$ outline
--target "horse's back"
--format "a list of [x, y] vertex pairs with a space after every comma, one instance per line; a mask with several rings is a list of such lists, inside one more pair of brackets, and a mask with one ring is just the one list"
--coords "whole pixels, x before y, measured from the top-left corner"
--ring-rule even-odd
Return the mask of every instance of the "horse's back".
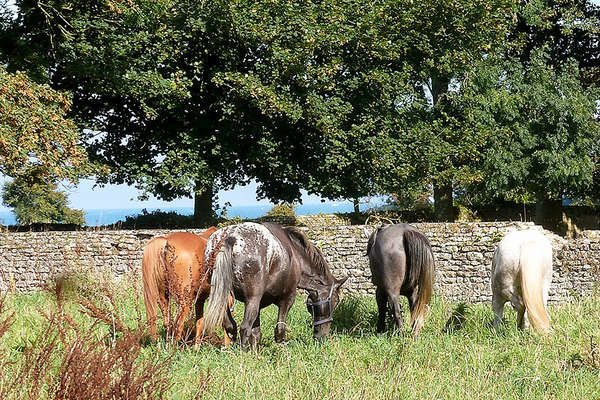
[[524, 262], [530, 265], [536, 265], [536, 269], [539, 269], [540, 278], [546, 280], [551, 278], [552, 268], [552, 248], [548, 239], [540, 232], [536, 230], [526, 230], [522, 231], [516, 231], [508, 233], [500, 242], [494, 254], [492, 265], [492, 288], [496, 291], [502, 294], [505, 298], [510, 299], [516, 292], [520, 291], [521, 282], [520, 284], [521, 269]]
[[166, 261], [177, 280], [179, 285], [188, 286], [194, 283], [200, 284], [207, 279], [200, 279], [205, 272], [204, 261], [204, 252], [207, 241], [207, 239], [188, 232], [176, 232], [170, 234], [166, 237], [167, 243]]
[[373, 283], [377, 286], [384, 284], [398, 283], [402, 284], [405, 276], [406, 266], [406, 250], [404, 247], [404, 233], [408, 231], [419, 231], [412, 226], [407, 224], [398, 224], [396, 225], [387, 225], [379, 229], [373, 233], [373, 241], [369, 249], [369, 257]]
[[249, 222], [239, 224], [230, 226], [223, 228], [210, 236], [204, 255], [208, 255], [215, 250], [221, 241], [224, 241], [223, 245], [231, 250], [232, 256], [233, 268], [241, 270], [236, 272], [236, 276], [242, 273], [241, 269], [252, 269], [246, 273], [255, 273], [262, 274], [269, 269], [269, 267], [273, 260], [283, 258], [285, 254], [280, 242], [274, 234], [265, 226], [261, 224]]
[[212, 226], [211, 226], [197, 236], [199, 236], [207, 240], [209, 239], [212, 234], [218, 230], [219, 230], [219, 228]]
[[170, 245], [178, 249], [178, 251], [193, 252], [197, 251], [197, 249], [205, 246], [207, 239], [198, 235], [192, 233], [186, 232], [175, 232], [166, 236], [167, 242]]
[[223, 228], [212, 235], [209, 240], [205, 253], [206, 257], [213, 252], [221, 241], [224, 251], [229, 252], [230, 267], [232, 271], [232, 285], [237, 298], [242, 300], [256, 293], [270, 293], [271, 297], [276, 298], [282, 287], [286, 288], [285, 293], [295, 290], [295, 285], [287, 284], [291, 271], [290, 256], [282, 243], [285, 239], [285, 232], [280, 226], [272, 224], [266, 225], [248, 222]]

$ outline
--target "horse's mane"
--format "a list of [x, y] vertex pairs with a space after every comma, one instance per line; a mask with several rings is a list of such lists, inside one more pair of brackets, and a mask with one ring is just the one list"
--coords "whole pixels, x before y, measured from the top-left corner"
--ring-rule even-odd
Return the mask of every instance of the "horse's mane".
[[298, 245], [302, 249], [303, 249], [313, 266], [314, 266], [318, 269], [320, 273], [325, 274], [325, 275], [330, 274], [330, 271], [326, 261], [320, 249], [310, 242], [307, 238], [302, 231], [295, 227], [284, 227], [283, 229], [286, 233], [292, 242]]

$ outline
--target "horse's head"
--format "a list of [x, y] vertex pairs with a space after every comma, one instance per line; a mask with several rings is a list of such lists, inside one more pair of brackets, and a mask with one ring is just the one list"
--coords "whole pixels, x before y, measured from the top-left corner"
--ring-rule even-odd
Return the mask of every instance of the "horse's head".
[[347, 277], [337, 280], [331, 273], [326, 260], [319, 248], [312, 244], [300, 230], [294, 227], [286, 227], [284, 229], [293, 245], [290, 250], [295, 254], [301, 269], [301, 278], [297, 285], [299, 288], [304, 289], [308, 292], [308, 298], [306, 303], [308, 311], [312, 315], [313, 337], [316, 339], [326, 338], [329, 334], [334, 310], [339, 302], [339, 292], [342, 285], [347, 279]]
[[339, 302], [339, 293], [341, 287], [348, 277], [338, 280], [334, 278], [332, 283], [325, 285], [315, 285], [311, 288], [307, 288], [308, 296], [306, 303], [307, 309], [312, 317], [313, 335], [314, 339], [318, 340], [323, 339], [329, 336], [331, 324], [333, 320], [333, 313]]

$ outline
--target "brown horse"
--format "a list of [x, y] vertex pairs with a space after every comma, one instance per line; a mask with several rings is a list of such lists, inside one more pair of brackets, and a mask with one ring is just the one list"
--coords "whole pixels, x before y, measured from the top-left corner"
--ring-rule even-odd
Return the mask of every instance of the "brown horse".
[[415, 228], [407, 224], [387, 225], [376, 230], [369, 238], [367, 249], [372, 275], [372, 281], [376, 288], [376, 298], [379, 314], [377, 330], [382, 333], [385, 329], [385, 318], [389, 303], [398, 330], [402, 329], [402, 314], [399, 301], [399, 295], [407, 296], [410, 310], [413, 335], [417, 336], [423, 325], [426, 308], [430, 301], [434, 282], [434, 259], [430, 244], [426, 236]]
[[[184, 323], [191, 310], [191, 305], [195, 302], [196, 315], [195, 332], [196, 347], [202, 337], [204, 301], [208, 298], [210, 290], [209, 278], [211, 270], [207, 268], [204, 259], [204, 253], [207, 241], [210, 235], [218, 229], [212, 226], [200, 235], [183, 232], [178, 232], [152, 239], [144, 250], [142, 265], [142, 272], [147, 321], [152, 339], [156, 339], [156, 321], [157, 317], [156, 304], [160, 307], [167, 335], [177, 342], [181, 339]], [[234, 321], [229, 311], [228, 318], [223, 322], [226, 332], [224, 340], [226, 346], [232, 342], [228, 335], [235, 339], [236, 328]], [[172, 324], [169, 302], [172, 298], [178, 306], [177, 313]], [[230, 308], [233, 298], [230, 298]]]

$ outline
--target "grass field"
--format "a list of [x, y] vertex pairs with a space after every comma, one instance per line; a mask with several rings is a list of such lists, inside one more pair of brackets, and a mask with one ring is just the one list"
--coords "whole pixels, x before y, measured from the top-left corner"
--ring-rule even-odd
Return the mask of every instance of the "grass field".
[[[273, 331], [276, 320], [276, 308], [272, 306], [262, 311], [263, 342], [258, 351], [245, 353], [236, 346], [225, 350], [206, 344], [199, 352], [185, 346], [176, 351], [164, 342], [143, 345], [138, 361], [169, 358], [166, 374], [172, 382], [167, 399], [217, 398], [238, 399], [256, 398], [325, 399], [441, 399], [464, 398], [491, 399], [600, 399], [600, 298], [596, 296], [549, 307], [554, 330], [547, 338], [516, 330], [515, 313], [507, 306], [504, 326], [498, 334], [491, 328], [492, 314], [489, 304], [460, 306], [435, 297], [421, 337], [413, 341], [407, 331], [397, 335], [375, 333], [376, 307], [373, 298], [344, 298], [336, 311], [332, 337], [324, 343], [313, 343], [309, 316], [299, 296], [288, 318], [288, 342], [284, 345], [274, 344]], [[14, 323], [0, 341], [0, 351], [5, 351], [5, 360], [16, 361], [0, 380], [5, 382], [15, 378], [10, 376], [23, 361], [23, 350], [47, 334], [39, 310], [48, 311], [55, 307], [54, 297], [46, 292], [24, 295], [12, 294], [7, 297], [8, 310], [18, 312]], [[136, 326], [136, 306], [143, 304], [133, 289], [119, 293], [116, 306], [131, 326]], [[80, 313], [80, 306], [67, 295], [66, 309], [80, 326], [91, 326], [91, 318]], [[97, 325], [92, 334], [109, 344], [116, 333], [106, 325]], [[243, 306], [237, 303], [236, 320], [240, 323]]]

